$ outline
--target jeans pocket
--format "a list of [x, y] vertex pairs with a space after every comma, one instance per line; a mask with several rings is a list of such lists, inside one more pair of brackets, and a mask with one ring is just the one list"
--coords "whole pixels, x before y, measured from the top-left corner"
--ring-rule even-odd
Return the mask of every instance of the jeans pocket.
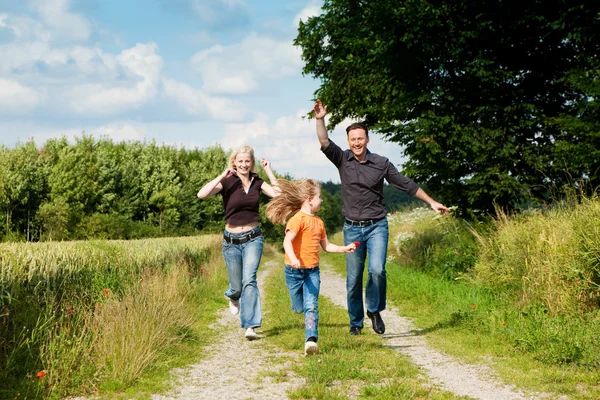
[[232, 243], [228, 242], [224, 239], [222, 239], [222, 249], [224, 250], [228, 250], [230, 247], [231, 249]]

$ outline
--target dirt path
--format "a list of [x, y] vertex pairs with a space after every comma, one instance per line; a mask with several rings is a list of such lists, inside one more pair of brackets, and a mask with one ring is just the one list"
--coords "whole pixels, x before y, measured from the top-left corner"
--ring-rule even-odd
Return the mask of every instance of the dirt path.
[[[233, 316], [228, 309], [224, 309], [214, 327], [216, 332], [222, 332], [213, 344], [207, 347], [205, 351], [211, 355], [198, 363], [183, 371], [179, 371], [179, 384], [173, 392], [167, 395], [153, 395], [152, 400], [168, 400], [229, 399], [233, 400], [252, 399], [267, 399], [272, 400], [287, 399], [286, 391], [304, 381], [289, 374], [289, 363], [299, 354], [284, 354], [268, 344], [268, 340], [264, 340], [260, 330], [257, 330], [260, 339], [253, 341], [246, 340], [243, 335], [244, 330], [239, 327], [239, 315]], [[263, 287], [266, 278], [278, 262], [270, 262], [261, 267], [258, 280], [263, 308], [265, 299]]]
[[[399, 316], [397, 309], [389, 308], [381, 314], [386, 326], [386, 333], [382, 335], [383, 344], [410, 356], [415, 364], [421, 367], [431, 380], [442, 388], [455, 394], [485, 400], [508, 400], [537, 399], [547, 397], [537, 394], [532, 397], [525, 396], [522, 392], [509, 385], [504, 385], [498, 382], [490, 368], [482, 365], [468, 365], [460, 363], [446, 355], [428, 347], [424, 338], [416, 335], [414, 325], [407, 319]], [[346, 298], [345, 279], [338, 274], [321, 269], [321, 294], [330, 298], [335, 305], [346, 308]], [[365, 329], [370, 329], [370, 321], [366, 324]]]
[[[239, 316], [233, 316], [225, 308], [215, 324], [216, 332], [221, 332], [213, 344], [205, 349], [211, 355], [186, 370], [179, 371], [179, 384], [169, 395], [153, 395], [152, 400], [215, 399], [287, 399], [286, 392], [290, 389], [302, 385], [305, 380], [291, 375], [290, 366], [300, 355], [296, 353], [286, 354], [269, 343], [268, 338], [250, 342], [243, 338], [243, 331], [239, 326]], [[553, 398], [549, 395], [539, 394], [528, 396], [511, 386], [502, 384], [489, 367], [482, 365], [467, 365], [427, 346], [425, 339], [417, 334], [415, 328], [408, 319], [399, 316], [397, 310], [390, 308], [382, 313], [386, 326], [386, 334], [382, 335], [383, 344], [410, 356], [415, 364], [421, 367], [424, 373], [434, 384], [457, 395], [486, 400], [512, 400]], [[321, 275], [321, 294], [328, 297], [338, 306], [346, 308], [345, 278], [335, 273], [322, 268]], [[259, 275], [259, 286], [261, 290], [261, 301], [264, 297], [263, 283], [279, 262], [272, 261], [263, 266]], [[371, 329], [368, 321], [365, 329]]]

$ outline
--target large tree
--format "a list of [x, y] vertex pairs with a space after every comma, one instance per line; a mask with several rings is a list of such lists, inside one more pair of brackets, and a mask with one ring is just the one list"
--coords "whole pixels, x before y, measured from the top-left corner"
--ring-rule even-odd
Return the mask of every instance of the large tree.
[[595, 186], [600, 185], [600, 118], [598, 105], [600, 92], [600, 2], [588, 0], [496, 0], [492, 1], [356, 0], [325, 0], [322, 14], [300, 24], [296, 45], [301, 47], [305, 64], [304, 73], [321, 80], [316, 96], [328, 105], [330, 129], [346, 118], [362, 119], [375, 130], [401, 145], [408, 159], [403, 171], [443, 197], [444, 201], [461, 207], [490, 211], [494, 202], [501, 206], [516, 207], [531, 196], [539, 199], [553, 186], [560, 186], [583, 178]]

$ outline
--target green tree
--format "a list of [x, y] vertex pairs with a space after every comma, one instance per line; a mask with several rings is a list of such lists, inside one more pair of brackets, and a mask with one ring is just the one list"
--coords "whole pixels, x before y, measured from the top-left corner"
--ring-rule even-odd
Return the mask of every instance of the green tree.
[[84, 135], [80, 138], [76, 138], [76, 145], [63, 147], [58, 154], [56, 162], [53, 167], [48, 178], [51, 200], [62, 198], [69, 205], [71, 224], [76, 223], [85, 213], [91, 213], [95, 211], [101, 197], [96, 149], [97, 145], [93, 137]]
[[37, 213], [37, 217], [42, 228], [41, 239], [45, 239], [50, 241], [66, 239], [68, 235], [69, 216], [70, 214], [69, 205], [65, 198], [59, 197], [50, 202], [46, 202], [41, 205]]
[[494, 202], [502, 206], [516, 207], [529, 196], [542, 197], [550, 185], [560, 186], [572, 179], [586, 179], [596, 187], [600, 182], [598, 149], [600, 143], [598, 95], [600, 78], [600, 3], [596, 1], [569, 0], [545, 2], [538, 0], [466, 1], [436, 0], [325, 0], [322, 14], [301, 24], [295, 43], [303, 49], [304, 73], [321, 80], [321, 86], [315, 94], [329, 107], [330, 128], [348, 118], [360, 119], [402, 147], [409, 160], [404, 166], [404, 172], [419, 182], [424, 182], [449, 204], [491, 211]]
[[179, 220], [180, 213], [179, 213], [176, 200], [181, 189], [180, 177], [178, 174], [176, 166], [178, 162], [177, 153], [175, 149], [166, 146], [158, 147], [154, 142], [144, 148], [141, 154], [140, 161], [140, 168], [142, 183], [141, 187], [143, 198], [147, 200], [150, 221], [156, 223], [159, 227], [161, 233], [165, 224], [170, 227], [175, 226]]
[[33, 213], [39, 204], [41, 193], [44, 186], [44, 181], [37, 150], [33, 141], [30, 141], [24, 144], [18, 142], [14, 149], [1, 148], [0, 153], [0, 202], [5, 214], [5, 228], [7, 235], [11, 230], [13, 222], [12, 215], [21, 207], [21, 214], [25, 215], [27, 237], [29, 240], [29, 224]]

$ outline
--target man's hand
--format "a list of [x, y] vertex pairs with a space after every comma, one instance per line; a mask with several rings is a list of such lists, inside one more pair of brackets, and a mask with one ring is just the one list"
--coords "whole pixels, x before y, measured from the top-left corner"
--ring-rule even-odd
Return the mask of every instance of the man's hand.
[[320, 100], [317, 100], [313, 107], [313, 111], [315, 119], [319, 120], [324, 118], [327, 112], [327, 106], [323, 106]]
[[433, 200], [430, 204], [431, 208], [442, 215], [447, 215], [450, 210], [442, 204], [438, 202], [434, 201]]

